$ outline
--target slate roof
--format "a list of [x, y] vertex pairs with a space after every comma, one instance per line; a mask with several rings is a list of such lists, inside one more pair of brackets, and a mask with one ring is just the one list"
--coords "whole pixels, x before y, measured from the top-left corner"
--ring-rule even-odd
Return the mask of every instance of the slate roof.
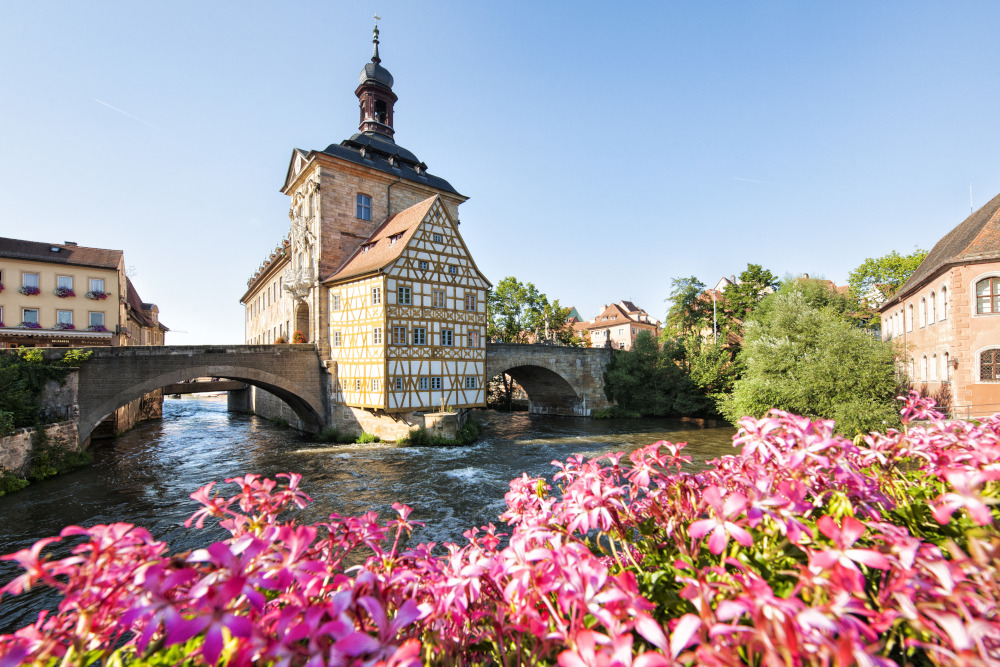
[[880, 311], [898, 302], [943, 268], [949, 265], [1000, 259], [1000, 193], [986, 204], [967, 218], [938, 241], [915, 271], [894, 296], [881, 306]]
[[[116, 270], [122, 260], [123, 252], [119, 250], [93, 248], [69, 244], [61, 244], [38, 242], [0, 237], [0, 257], [15, 259], [100, 268]], [[56, 247], [59, 251], [52, 251]]]
[[[319, 152], [363, 166], [371, 168], [417, 183], [462, 196], [447, 180], [426, 172], [427, 167], [411, 152], [387, 138], [371, 132], [355, 134], [350, 138], [338, 144], [331, 144], [325, 149]], [[307, 154], [311, 151], [301, 151]]]
[[[386, 219], [372, 234], [366, 241], [362, 243], [341, 267], [332, 275], [323, 280], [324, 283], [340, 281], [373, 272], [386, 267], [398, 259], [420, 224], [425, 218], [439, 195], [435, 195]], [[396, 237], [394, 243], [391, 237]]]

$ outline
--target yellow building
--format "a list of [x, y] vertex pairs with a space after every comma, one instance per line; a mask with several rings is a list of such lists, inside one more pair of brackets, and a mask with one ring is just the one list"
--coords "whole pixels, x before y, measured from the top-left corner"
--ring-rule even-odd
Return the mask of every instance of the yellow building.
[[408, 412], [439, 406], [466, 407], [485, 405], [483, 390], [485, 367], [485, 291], [490, 284], [479, 272], [459, 233], [458, 207], [467, 199], [446, 180], [429, 173], [426, 164], [395, 142], [393, 77], [381, 64], [377, 27], [373, 55], [361, 72], [355, 93], [361, 106], [359, 131], [348, 139], [319, 150], [293, 149], [282, 191], [290, 197], [290, 231], [252, 275], [240, 300], [245, 306], [246, 344], [267, 344], [282, 339], [292, 342], [296, 331], [316, 347], [335, 378], [335, 403], [369, 411]]

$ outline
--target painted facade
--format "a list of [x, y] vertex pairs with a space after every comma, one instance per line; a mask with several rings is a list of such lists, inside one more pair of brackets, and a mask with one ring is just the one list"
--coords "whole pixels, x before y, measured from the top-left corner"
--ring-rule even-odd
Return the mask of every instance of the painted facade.
[[572, 325], [577, 335], [588, 336], [592, 347], [607, 347], [626, 350], [631, 349], [637, 335], [643, 331], [647, 331], [655, 338], [659, 336], [661, 323], [630, 301], [624, 301], [604, 306], [600, 314], [592, 320]]
[[960, 417], [982, 416], [1000, 411], [1000, 263], [1000, 199], [1000, 194], [941, 239], [903, 287], [880, 307], [883, 338], [899, 343], [901, 368], [917, 388], [944, 401], [954, 415]]

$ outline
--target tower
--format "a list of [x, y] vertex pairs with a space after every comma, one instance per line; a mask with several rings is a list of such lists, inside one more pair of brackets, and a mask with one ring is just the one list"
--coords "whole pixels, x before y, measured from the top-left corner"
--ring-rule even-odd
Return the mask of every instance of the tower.
[[373, 54], [370, 62], [365, 65], [359, 76], [360, 83], [355, 92], [360, 104], [360, 118], [359, 131], [366, 134], [373, 133], [381, 135], [392, 141], [394, 133], [393, 126], [393, 107], [398, 98], [392, 91], [393, 78], [387, 69], [381, 66], [381, 59], [379, 55], [379, 31], [377, 25], [373, 28]]

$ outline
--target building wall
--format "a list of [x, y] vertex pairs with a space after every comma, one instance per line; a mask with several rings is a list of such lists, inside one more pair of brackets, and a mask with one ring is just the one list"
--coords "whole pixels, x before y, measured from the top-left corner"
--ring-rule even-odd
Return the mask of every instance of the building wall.
[[296, 326], [293, 309], [293, 301], [283, 288], [283, 271], [290, 264], [287, 258], [279, 258], [248, 294], [245, 303], [245, 344], [271, 344], [280, 337], [284, 337], [287, 342], [292, 342], [292, 334]]
[[650, 332], [655, 338], [658, 334], [658, 330], [655, 326], [628, 320], [620, 320], [616, 322], [609, 322], [608, 326], [590, 330], [591, 342], [592, 347], [604, 347], [605, 341], [610, 340], [613, 349], [619, 349], [630, 350], [638, 333], [645, 330]]
[[883, 313], [883, 338], [896, 341], [901, 347], [902, 366], [910, 380], [927, 394], [950, 397], [951, 408], [960, 416], [1000, 412], [1000, 382], [985, 380], [980, 378], [980, 355], [985, 349], [1000, 348], [1000, 314], [976, 314], [975, 284], [984, 277], [1000, 276], [1000, 262], [951, 266], [932, 276], [904, 299]]
[[[116, 270], [2, 258], [0, 262], [0, 281], [5, 289], [0, 293], [0, 318], [7, 330], [0, 330], [0, 346], [4, 347], [22, 345], [49, 346], [57, 339], [59, 345], [122, 345], [122, 336], [115, 335], [116, 327], [125, 322], [124, 272], [121, 266]], [[102, 313], [104, 325], [110, 333], [89, 336], [86, 343], [74, 342], [81, 334], [64, 332], [53, 329], [58, 320], [58, 311], [70, 311], [75, 332], [84, 331], [89, 327], [89, 313]], [[42, 330], [52, 330], [51, 335], [24, 337], [18, 335], [26, 332], [15, 330], [22, 323], [23, 309], [37, 309]], [[24, 295], [19, 292], [25, 272], [38, 274], [40, 294]], [[91, 278], [104, 280], [104, 291], [111, 293], [104, 301], [85, 298]], [[70, 277], [75, 296], [63, 298], [54, 295], [58, 276]]]
[[386, 321], [386, 297], [385, 276], [378, 275], [336, 286], [328, 290], [330, 321], [328, 339], [335, 370], [334, 387], [336, 401], [363, 408], [384, 409], [386, 405], [385, 371], [387, 342]]

